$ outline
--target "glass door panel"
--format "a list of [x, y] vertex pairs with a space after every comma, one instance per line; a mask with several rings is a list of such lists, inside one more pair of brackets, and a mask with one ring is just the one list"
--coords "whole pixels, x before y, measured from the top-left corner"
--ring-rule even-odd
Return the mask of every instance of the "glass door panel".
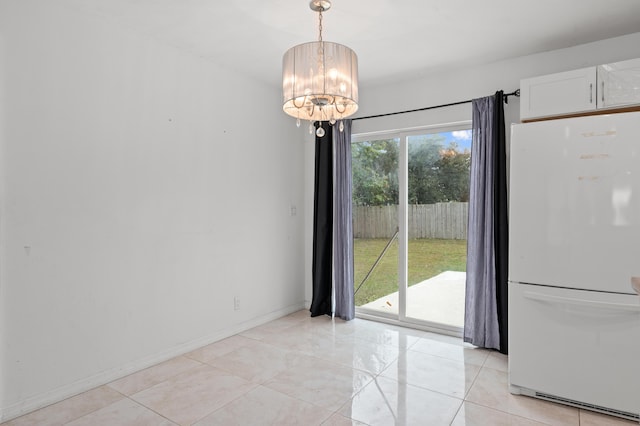
[[399, 191], [398, 178], [400, 138], [392, 138], [357, 142], [352, 144], [352, 191], [354, 238], [354, 269], [355, 303], [360, 311], [395, 318], [399, 315], [398, 274], [398, 221]]
[[463, 327], [466, 268], [466, 252], [471, 130], [461, 130], [420, 134], [407, 137], [407, 260], [406, 319], [429, 323], [447, 328], [456, 329]]

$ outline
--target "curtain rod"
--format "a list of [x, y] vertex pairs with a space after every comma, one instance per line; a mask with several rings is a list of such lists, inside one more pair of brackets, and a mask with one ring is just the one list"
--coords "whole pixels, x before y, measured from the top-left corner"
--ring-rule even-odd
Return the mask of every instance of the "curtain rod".
[[[376, 118], [395, 115], [415, 112], [441, 108], [469, 103], [470, 103], [474, 100], [466, 100], [457, 102], [439, 105], [421, 108], [396, 112], [380, 114], [368, 116], [360, 117], [353, 118], [352, 121], [374, 118]], [[503, 95], [505, 104], [508, 104], [508, 98], [511, 96], [520, 97], [520, 89], [516, 89], [515, 91]]]

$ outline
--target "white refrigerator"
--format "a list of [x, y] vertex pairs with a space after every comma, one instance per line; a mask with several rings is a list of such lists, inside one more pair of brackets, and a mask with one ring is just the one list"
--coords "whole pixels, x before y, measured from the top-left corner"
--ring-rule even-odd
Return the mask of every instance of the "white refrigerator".
[[513, 125], [511, 130], [509, 196], [509, 380], [511, 393], [528, 395], [637, 420], [640, 409], [640, 111], [553, 120]]

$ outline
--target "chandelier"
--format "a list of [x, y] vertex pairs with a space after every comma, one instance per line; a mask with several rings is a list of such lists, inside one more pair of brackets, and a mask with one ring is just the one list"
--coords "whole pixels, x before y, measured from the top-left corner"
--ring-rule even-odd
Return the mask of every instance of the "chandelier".
[[[322, 40], [322, 25], [323, 13], [331, 7], [331, 2], [327, 0], [312, 0], [309, 7], [318, 14], [318, 41], [305, 43], [293, 47], [286, 51], [283, 57], [283, 109], [285, 113], [297, 119], [296, 123], [299, 127], [301, 120], [310, 120], [309, 131], [313, 133], [313, 123], [317, 121], [328, 121], [333, 125], [340, 119], [340, 132], [344, 128], [341, 120], [354, 114], [358, 108], [358, 72], [357, 57], [354, 51], [343, 45]], [[320, 137], [324, 136], [324, 129], [319, 125], [315, 133]]]

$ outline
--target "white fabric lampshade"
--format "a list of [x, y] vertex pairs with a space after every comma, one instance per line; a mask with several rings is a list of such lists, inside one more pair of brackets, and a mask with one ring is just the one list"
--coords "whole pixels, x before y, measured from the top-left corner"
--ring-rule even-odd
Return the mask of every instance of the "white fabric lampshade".
[[339, 120], [355, 113], [358, 108], [358, 71], [357, 56], [354, 51], [344, 45], [323, 41], [318, 41], [301, 44], [293, 47], [284, 54], [283, 61], [283, 111], [289, 115], [303, 120], [320, 121]]

